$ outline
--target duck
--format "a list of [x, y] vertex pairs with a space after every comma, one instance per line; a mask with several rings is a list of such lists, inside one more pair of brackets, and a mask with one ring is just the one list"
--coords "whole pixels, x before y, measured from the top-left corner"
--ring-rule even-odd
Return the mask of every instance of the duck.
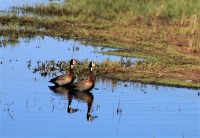
[[94, 87], [95, 83], [95, 76], [93, 74], [93, 67], [98, 67], [98, 66], [95, 62], [91, 61], [89, 64], [89, 70], [90, 72], [88, 76], [88, 79], [79, 81], [75, 83], [72, 83], [70, 86], [73, 91], [80, 91], [78, 92], [85, 91], [89, 91]]
[[49, 82], [53, 83], [57, 86], [62, 86], [72, 84], [74, 82], [75, 76], [73, 70], [73, 69], [76, 64], [80, 64], [79, 63], [77, 60], [73, 59], [71, 59], [70, 62], [69, 74], [66, 74], [58, 76], [57, 77], [50, 80]]

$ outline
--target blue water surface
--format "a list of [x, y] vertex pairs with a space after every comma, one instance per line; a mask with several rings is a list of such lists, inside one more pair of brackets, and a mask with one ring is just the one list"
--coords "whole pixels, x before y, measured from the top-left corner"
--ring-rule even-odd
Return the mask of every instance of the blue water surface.
[[[80, 60], [86, 59], [100, 62], [108, 58], [112, 60], [120, 60], [122, 57], [104, 55], [100, 54], [101, 47], [84, 46], [79, 41], [71, 40], [61, 40], [49, 37], [37, 37], [32, 39], [24, 38], [20, 38], [18, 44], [14, 45], [6, 44], [8, 45], [0, 47], [0, 60], [2, 63], [0, 66], [1, 71], [0, 78], [0, 137], [4, 138], [13, 137], [73, 137], [146, 137], [156, 138], [161, 137], [200, 138], [200, 98], [198, 95], [199, 90], [152, 85], [138, 83], [124, 82], [102, 78], [97, 78], [95, 88], [90, 91], [93, 94], [85, 94], [89, 100], [83, 100], [83, 96], [72, 97], [71, 107], [79, 110], [74, 113], [68, 113], [69, 95], [65, 95], [54, 92], [47, 87], [53, 85], [48, 82], [52, 77], [43, 77], [39, 74], [33, 72], [33, 68], [37, 65], [37, 61], [56, 60], [69, 60], [73, 58]], [[94, 120], [87, 120], [88, 101], [92, 99], [90, 114]], [[30, 70], [27, 66], [28, 60], [32, 60]], [[87, 73], [84, 73], [85, 77], [87, 77]]]
[[0, 11], [8, 11], [10, 8], [15, 7], [20, 7], [28, 5], [31, 6], [29, 5], [33, 6], [39, 4], [45, 4], [52, 3], [57, 4], [61, 4], [66, 0], [0, 0]]

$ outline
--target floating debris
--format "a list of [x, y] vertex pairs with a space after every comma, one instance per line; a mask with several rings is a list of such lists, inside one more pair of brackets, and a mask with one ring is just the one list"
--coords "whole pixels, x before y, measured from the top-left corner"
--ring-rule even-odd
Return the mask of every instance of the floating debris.
[[142, 90], [144, 93], [144, 94], [148, 93], [142, 89]]
[[76, 47], [76, 51], [80, 50], [79, 49], [79, 47]]
[[124, 86], [125, 87], [129, 86], [125, 83]]
[[28, 65], [27, 66], [29, 69], [30, 71], [31, 64], [31, 60], [27, 61]]

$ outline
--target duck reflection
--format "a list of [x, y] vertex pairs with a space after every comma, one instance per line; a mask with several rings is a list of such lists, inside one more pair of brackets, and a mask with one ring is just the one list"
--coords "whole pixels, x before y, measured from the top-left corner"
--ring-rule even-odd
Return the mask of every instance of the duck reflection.
[[96, 116], [92, 116], [91, 113], [91, 108], [93, 103], [94, 97], [92, 93], [88, 91], [83, 91], [81, 92], [77, 91], [73, 91], [67, 88], [68, 87], [58, 86], [49, 86], [50, 89], [55, 93], [59, 95], [63, 96], [68, 99], [68, 101], [67, 112], [71, 114], [76, 112], [80, 109], [74, 108], [72, 108], [71, 104], [74, 98], [75, 99], [79, 101], [83, 101], [81, 102], [87, 103], [87, 113], [86, 115], [87, 121], [91, 122], [92, 121], [96, 118], [98, 117]]

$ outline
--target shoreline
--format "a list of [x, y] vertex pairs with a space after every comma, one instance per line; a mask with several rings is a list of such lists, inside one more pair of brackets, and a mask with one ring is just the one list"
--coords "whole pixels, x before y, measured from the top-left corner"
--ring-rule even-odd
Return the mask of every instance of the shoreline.
[[[80, 40], [87, 44], [106, 47], [116, 48], [119, 50], [104, 52], [103, 54], [115, 55], [119, 56], [128, 57], [144, 58], [144, 61], [135, 63], [137, 64], [133, 67], [123, 68], [119, 63], [103, 61], [104, 66], [101, 69], [101, 76], [111, 76], [115, 79], [122, 80], [129, 80], [146, 83], [167, 85], [181, 87], [196, 88], [200, 88], [200, 37], [200, 16], [193, 16], [189, 17], [183, 14], [181, 17], [173, 17], [176, 19], [170, 19], [152, 15], [145, 16], [141, 15], [136, 16], [130, 11], [119, 12], [117, 17], [115, 12], [113, 12], [106, 15], [97, 16], [96, 13], [92, 13], [93, 9], [82, 10], [85, 0], [81, 1], [81, 4], [77, 6], [74, 2], [69, 0], [70, 8], [66, 9], [65, 5], [61, 6], [51, 5], [38, 5], [34, 7], [27, 6], [17, 9], [18, 10], [25, 13], [20, 16], [12, 13], [0, 14], [0, 35], [4, 37], [0, 44], [5, 45], [10, 42], [13, 43], [18, 43], [18, 38], [23, 37], [47, 36], [58, 37], [65, 39], [71, 39]], [[115, 74], [111, 71], [115, 69]]]

